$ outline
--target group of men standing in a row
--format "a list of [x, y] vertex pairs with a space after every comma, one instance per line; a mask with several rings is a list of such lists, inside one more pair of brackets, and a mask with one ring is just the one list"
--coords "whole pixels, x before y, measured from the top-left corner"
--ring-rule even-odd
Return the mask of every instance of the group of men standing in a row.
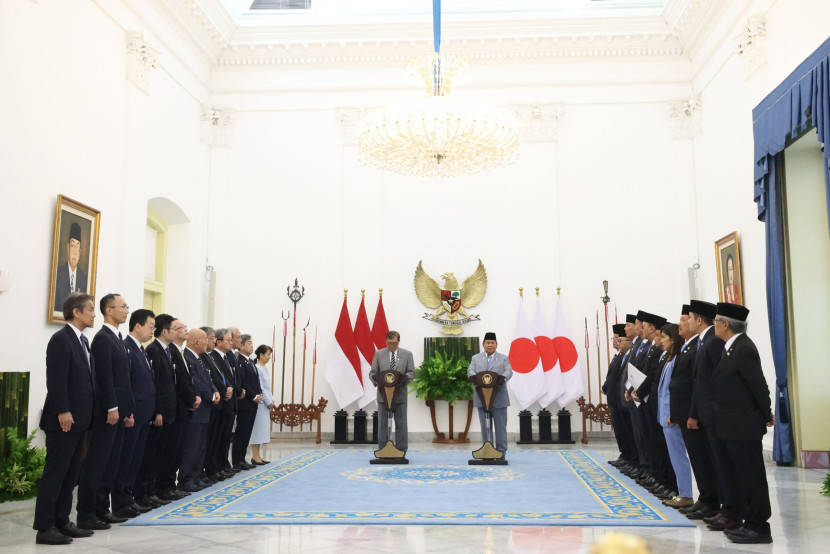
[[[774, 422], [769, 393], [756, 346], [746, 334], [748, 309], [741, 305], [694, 300], [682, 307], [677, 324], [667, 322], [665, 318], [643, 311], [626, 316], [626, 323], [614, 325], [614, 340], [618, 353], [611, 361], [603, 389], [611, 409], [615, 435], [621, 454], [612, 464], [692, 520], [703, 520], [709, 530], [724, 532], [730, 541], [740, 543], [771, 543], [772, 539], [768, 522], [771, 510], [762, 449], [762, 437]], [[629, 375], [631, 365], [646, 377], [635, 387]], [[692, 497], [692, 472], [700, 492], [696, 501]]]
[[[144, 309], [135, 310], [129, 318], [128, 335], [124, 338], [118, 328], [127, 322], [131, 310], [119, 294], [106, 294], [98, 303], [105, 322], [90, 344], [82, 331], [93, 326], [96, 313], [93, 296], [81, 293], [68, 295], [62, 308], [66, 325], [51, 337], [46, 352], [47, 393], [40, 424], [46, 435], [46, 463], [39, 487], [34, 520], [37, 544], [65, 544], [174, 501], [253, 466], [244, 459], [262, 392], [257, 371], [249, 357], [253, 350], [251, 339], [234, 328], [214, 330], [208, 327], [188, 330], [182, 319]], [[78, 485], [77, 525], [69, 520], [74, 486]], [[155, 338], [145, 349], [142, 345]]]

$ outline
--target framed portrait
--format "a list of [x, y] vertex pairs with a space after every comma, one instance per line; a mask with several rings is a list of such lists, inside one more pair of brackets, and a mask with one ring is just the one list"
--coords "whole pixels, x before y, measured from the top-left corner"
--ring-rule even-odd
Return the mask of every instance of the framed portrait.
[[95, 292], [100, 211], [58, 194], [55, 214], [48, 310], [48, 323], [65, 323], [62, 311], [64, 301], [68, 295], [74, 292], [88, 293], [94, 296]]
[[715, 242], [719, 297], [719, 301], [744, 305], [742, 286], [742, 276], [740, 252], [737, 232], [733, 232]]

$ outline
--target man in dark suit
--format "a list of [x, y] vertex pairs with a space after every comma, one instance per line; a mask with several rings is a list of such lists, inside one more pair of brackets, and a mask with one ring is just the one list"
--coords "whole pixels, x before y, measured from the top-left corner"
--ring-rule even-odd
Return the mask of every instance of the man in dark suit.
[[237, 359], [237, 373], [240, 380], [242, 390], [239, 396], [237, 424], [233, 439], [232, 458], [233, 467], [241, 470], [254, 468], [256, 466], [246, 462], [245, 457], [249, 443], [259, 403], [262, 403], [262, 392], [257, 371], [250, 357], [254, 349], [251, 335], [243, 334], [241, 338], [241, 342]]
[[679, 334], [685, 341], [677, 357], [669, 385], [670, 403], [670, 419], [672, 424], [679, 427], [696, 481], [699, 494], [696, 504], [682, 509], [688, 512], [697, 511], [705, 507], [711, 512], [719, 509], [717, 486], [714, 466], [705, 432], [700, 429], [688, 429], [687, 424], [691, 407], [693, 387], [693, 372], [698, 346], [698, 335], [690, 330], [689, 320], [690, 304], [684, 304], [681, 309], [681, 314], [678, 324]]
[[155, 411], [156, 391], [153, 371], [142, 344], [152, 339], [155, 326], [155, 315], [151, 310], [139, 309], [132, 313], [129, 323], [129, 335], [123, 341], [131, 360], [131, 384], [135, 406], [134, 416], [135, 426], [125, 429], [119, 464], [112, 493], [113, 511], [117, 516], [127, 505], [134, 510], [142, 513], [161, 505], [143, 498], [139, 504], [133, 496], [133, 485], [140, 469], [148, 436]]
[[67, 544], [72, 542], [72, 538], [92, 536], [92, 531], [82, 530], [69, 521], [73, 491], [78, 481], [85, 433], [92, 421], [94, 360], [88, 352], [88, 342], [82, 331], [93, 326], [95, 315], [94, 298], [86, 293], [67, 296], [63, 306], [63, 315], [67, 324], [52, 336], [46, 349], [46, 381], [47, 393], [39, 426], [46, 434], [46, 459], [42, 476], [39, 481], [33, 528], [37, 530], [36, 544]]
[[478, 411], [483, 442], [489, 441], [492, 445], [495, 438], [495, 448], [501, 452], [507, 452], [507, 438], [506, 434], [507, 408], [510, 404], [506, 383], [512, 378], [513, 372], [508, 356], [496, 352], [497, 346], [496, 336], [494, 332], [486, 332], [484, 336], [483, 345], [484, 352], [477, 354], [472, 357], [467, 373], [468, 378], [485, 371], [492, 371], [504, 377], [504, 382], [496, 394], [495, 398], [491, 403], [491, 416], [493, 420], [495, 437], [490, 436], [490, 431], [487, 421], [486, 413], [478, 394], [474, 394], [474, 404]]
[[69, 238], [66, 246], [67, 250], [67, 263], [58, 268], [56, 274], [56, 283], [54, 307], [62, 306], [65, 300], [69, 294], [87, 292], [87, 275], [78, 265], [80, 260], [81, 244], [81, 228], [78, 223], [74, 222], [70, 225]]
[[[687, 420], [687, 428], [695, 430], [702, 430], [706, 435], [715, 471], [717, 487], [720, 504], [720, 520], [726, 525], [731, 525], [740, 518], [737, 491], [738, 477], [725, 462], [726, 451], [724, 446], [716, 435], [712, 377], [715, 367], [723, 354], [724, 341], [715, 335], [713, 324], [717, 309], [715, 304], [698, 300], [691, 300], [689, 318], [690, 332], [698, 334], [698, 347], [693, 370], [693, 387], [690, 416]], [[702, 519], [709, 525], [717, 513], [705, 506], [685, 514], [690, 519]]]
[[221, 424], [215, 458], [212, 466], [229, 474], [237, 473], [241, 470], [232, 467], [229, 460], [232, 431], [238, 408], [238, 396], [241, 392], [237, 382], [236, 360], [232, 353], [232, 335], [228, 328], [221, 328], [216, 331], [216, 345], [212, 355], [218, 367], [222, 368], [227, 386], [232, 387], [232, 394], [226, 401], [226, 405], [223, 411], [223, 419]]
[[207, 487], [209, 483], [202, 481], [201, 477], [206, 450], [208, 425], [210, 420], [211, 406], [219, 402], [219, 392], [214, 388], [207, 369], [206, 370], [199, 356], [205, 352], [207, 336], [205, 332], [200, 329], [193, 329], [188, 332], [187, 345], [184, 351], [184, 361], [191, 376], [195, 393], [201, 398], [201, 402], [193, 412], [184, 440], [182, 458], [179, 473], [179, 489], [188, 492], [195, 492]]
[[109, 524], [125, 522], [125, 517], [111, 514], [109, 496], [117, 471], [125, 429], [134, 426], [134, 402], [130, 377], [131, 367], [130, 360], [118, 327], [127, 321], [129, 307], [120, 295], [110, 293], [100, 299], [100, 310], [104, 317], [104, 324], [92, 340], [91, 353], [95, 361], [96, 401], [94, 407], [92, 426], [88, 439], [87, 453], [80, 476], [77, 505], [78, 526], [85, 529], [107, 529]]
[[226, 472], [217, 462], [217, 454], [219, 448], [225, 413], [229, 412], [231, 416], [233, 407], [230, 402], [233, 391], [223, 371], [212, 354], [216, 344], [216, 331], [211, 327], [200, 327], [206, 334], [206, 351], [199, 356], [204, 366], [209, 372], [213, 385], [220, 394], [220, 401], [212, 406], [208, 426], [203, 480], [211, 484], [225, 479], [233, 475], [233, 472]]
[[771, 410], [770, 392], [762, 370], [759, 353], [752, 340], [745, 334], [748, 309], [738, 304], [718, 303], [714, 329], [718, 338], [725, 342], [722, 357], [716, 367], [712, 377], [716, 432], [725, 447], [726, 457], [721, 461], [731, 467], [734, 474], [738, 476], [739, 518], [743, 525], [736, 529], [725, 529], [726, 536], [732, 542], [745, 544], [772, 543], [768, 520], [772, 516], [763, 456], [762, 439], [768, 428], [774, 426], [774, 416]]
[[621, 454], [618, 459], [609, 463], [622, 470], [624, 466], [635, 467], [639, 463], [628, 413], [623, 413], [621, 406], [621, 389], [624, 381], [623, 376], [627, 371], [627, 361], [630, 350], [631, 340], [625, 335], [625, 324], [615, 324], [613, 327], [615, 347], [618, 351], [609, 365], [605, 382], [602, 387], [602, 392], [606, 395], [608, 404], [610, 408], [615, 439]]
[[[162, 469], [181, 438], [175, 435], [176, 405], [176, 377], [168, 347], [174, 336], [173, 326], [174, 318], [168, 314], [161, 314], [156, 317], [156, 322], [154, 334], [155, 340], [147, 346], [146, 352], [154, 372], [156, 391], [156, 401], [155, 412], [138, 477], [133, 492], [138, 499], [146, 498], [157, 503], [164, 503], [178, 499], [190, 493], [174, 493], [174, 483], [165, 482]], [[161, 494], [167, 496], [162, 499]]]
[[177, 395], [176, 420], [174, 434], [179, 438], [172, 449], [173, 455], [167, 461], [162, 471], [166, 484], [173, 484], [173, 489], [188, 493], [193, 491], [183, 491], [175, 483], [183, 459], [185, 439], [188, 434], [193, 412], [201, 405], [202, 399], [195, 389], [193, 374], [184, 359], [185, 342], [188, 334], [188, 328], [182, 320], [178, 319], [173, 321], [172, 328], [174, 332], [173, 341], [168, 347], [170, 352], [176, 378], [176, 389]]

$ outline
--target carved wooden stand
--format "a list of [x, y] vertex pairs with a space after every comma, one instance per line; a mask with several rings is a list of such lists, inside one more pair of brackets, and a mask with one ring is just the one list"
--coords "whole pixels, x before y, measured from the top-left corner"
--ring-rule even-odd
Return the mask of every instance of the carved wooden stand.
[[588, 444], [587, 431], [587, 421], [590, 420], [608, 425], [613, 429], [611, 417], [611, 409], [609, 405], [601, 403], [595, 406], [594, 404], [586, 402], [584, 397], [580, 397], [577, 401], [582, 417], [582, 423], [583, 433], [581, 441], [582, 444]]
[[433, 443], [461, 444], [470, 442], [468, 435], [472, 417], [473, 409], [473, 400], [467, 401], [467, 418], [465, 431], [459, 434], [457, 438], [453, 438], [453, 405], [449, 403], [449, 438], [443, 432], [439, 432], [436, 419], [435, 408], [435, 401], [440, 399], [427, 399], [426, 404], [430, 409], [432, 423], [436, 437], [433, 439]]
[[292, 428], [308, 422], [310, 430], [312, 427], [312, 422], [316, 420], [317, 424], [316, 444], [321, 443], [321, 416], [328, 402], [326, 399], [321, 397], [316, 405], [312, 404], [307, 405], [290, 403], [281, 404], [270, 411], [270, 417], [272, 422]]

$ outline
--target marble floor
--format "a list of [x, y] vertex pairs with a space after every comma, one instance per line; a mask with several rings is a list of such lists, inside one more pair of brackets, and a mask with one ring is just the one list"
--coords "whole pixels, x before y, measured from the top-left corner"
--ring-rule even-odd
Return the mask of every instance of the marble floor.
[[[701, 523], [695, 528], [665, 528], [460, 526], [454, 525], [441, 526], [275, 525], [127, 527], [114, 526], [111, 530], [96, 532], [93, 537], [77, 540], [70, 546], [36, 546], [32, 527], [34, 500], [0, 504], [0, 553], [24, 554], [31, 552], [76, 552], [81, 554], [128, 553], [183, 553], [190, 552], [228, 554], [247, 552], [326, 553], [416, 553], [435, 552], [458, 553], [587, 553], [592, 543], [605, 534], [622, 531], [642, 537], [654, 553], [772, 552], [779, 553], [830, 553], [830, 499], [818, 494], [826, 471], [778, 467], [768, 463], [767, 470], [773, 512], [771, 523], [774, 541], [772, 545], [739, 546], [729, 542], [723, 534], [709, 531]], [[310, 442], [281, 442], [271, 444], [267, 457], [277, 459], [314, 446]], [[617, 451], [610, 441], [592, 441], [590, 448], [609, 458], [616, 458]], [[459, 449], [424, 443], [410, 443], [410, 449]], [[511, 448], [543, 448], [539, 446], [511, 446]], [[545, 448], [569, 448], [564, 445]]]

